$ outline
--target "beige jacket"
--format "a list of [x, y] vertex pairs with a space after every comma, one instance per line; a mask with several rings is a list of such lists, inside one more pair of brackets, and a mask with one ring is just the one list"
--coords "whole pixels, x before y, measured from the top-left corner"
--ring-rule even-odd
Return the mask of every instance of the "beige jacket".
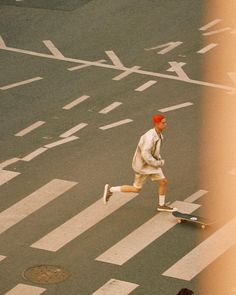
[[161, 143], [163, 139], [163, 135], [162, 134], [158, 135], [155, 129], [155, 128], [148, 130], [144, 135], [142, 135], [140, 139], [133, 158], [132, 165], [133, 170], [137, 173], [144, 174], [154, 174], [159, 172], [158, 168], [159, 169], [161, 165], [160, 162], [161, 158], [160, 151]]

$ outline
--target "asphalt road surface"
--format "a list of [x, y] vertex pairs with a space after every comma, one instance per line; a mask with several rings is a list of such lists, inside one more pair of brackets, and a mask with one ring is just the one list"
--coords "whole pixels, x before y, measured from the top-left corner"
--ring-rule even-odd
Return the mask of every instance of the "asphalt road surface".
[[[182, 288], [189, 288], [202, 295], [208, 295], [198, 287], [198, 280], [206, 273], [214, 274], [215, 262], [234, 250], [227, 243], [213, 256], [206, 255], [203, 247], [211, 247], [222, 237], [232, 234], [232, 224], [224, 224], [204, 230], [188, 224], [179, 225], [170, 213], [157, 213], [157, 196], [155, 184], [148, 182], [139, 195], [117, 193], [106, 206], [102, 202], [103, 187], [107, 183], [112, 185], [131, 184], [134, 176], [131, 166], [131, 160], [140, 136], [152, 127], [151, 116], [158, 112], [164, 113], [168, 121], [162, 153], [165, 163], [164, 171], [169, 183], [167, 200], [185, 211], [200, 213], [205, 199], [211, 196], [208, 187], [201, 187], [199, 182], [200, 156], [201, 109], [204, 104], [200, 94], [205, 87], [223, 91], [232, 91], [233, 84], [213, 81], [205, 81], [200, 70], [203, 59], [219, 48], [212, 40], [207, 42], [205, 34], [221, 28], [219, 21], [210, 19], [203, 23], [201, 1], [187, 0], [175, 1], [139, 0], [41, 1], [26, 0], [18, 1], [1, 1], [0, 5], [0, 196], [0, 294], [89, 295], [127, 295], [175, 295]], [[43, 264], [59, 266], [69, 272], [69, 278], [56, 284], [33, 283], [21, 275], [30, 267]], [[227, 294], [233, 294], [235, 287], [230, 285]]]

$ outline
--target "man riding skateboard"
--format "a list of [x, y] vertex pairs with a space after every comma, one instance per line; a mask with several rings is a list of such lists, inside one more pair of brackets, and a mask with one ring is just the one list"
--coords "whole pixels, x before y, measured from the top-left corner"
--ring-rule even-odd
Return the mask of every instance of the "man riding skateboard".
[[132, 161], [132, 167], [135, 172], [135, 176], [133, 185], [125, 185], [112, 187], [107, 183], [104, 188], [103, 200], [105, 204], [109, 201], [112, 196], [114, 192], [131, 192], [138, 193], [142, 188], [148, 177], [153, 181], [155, 181], [158, 185], [158, 195], [159, 197], [157, 209], [159, 211], [165, 211], [170, 212], [177, 211], [177, 208], [173, 208], [167, 205], [165, 201], [167, 188], [167, 180], [164, 175], [161, 167], [164, 165], [164, 161], [161, 157], [160, 150], [163, 139], [162, 131], [166, 128], [167, 124], [166, 118], [161, 114], [155, 114], [152, 119], [154, 127], [141, 136]]

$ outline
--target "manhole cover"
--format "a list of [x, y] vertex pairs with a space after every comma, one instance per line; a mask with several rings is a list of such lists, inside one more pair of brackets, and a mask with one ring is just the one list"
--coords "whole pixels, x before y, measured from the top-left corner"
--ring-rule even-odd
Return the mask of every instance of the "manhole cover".
[[28, 268], [24, 271], [22, 275], [23, 275], [24, 279], [28, 280], [34, 283], [49, 284], [51, 284], [61, 282], [67, 279], [69, 275], [69, 273], [65, 270], [58, 266], [48, 265], [39, 265]]

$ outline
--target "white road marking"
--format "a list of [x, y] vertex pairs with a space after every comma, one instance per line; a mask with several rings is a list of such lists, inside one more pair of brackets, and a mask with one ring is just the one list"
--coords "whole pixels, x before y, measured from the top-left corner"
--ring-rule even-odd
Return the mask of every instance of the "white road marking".
[[121, 102], [115, 102], [111, 104], [105, 108], [99, 111], [99, 113], [104, 114], [106, 114], [113, 110], [122, 104]]
[[0, 48], [6, 48], [6, 45], [2, 37], [0, 35]]
[[[73, 71], [88, 67], [92, 66], [87, 64], [83, 64], [79, 66], [76, 66], [68, 68], [69, 71]], [[95, 62], [103, 63], [101, 62], [106, 62], [106, 60], [102, 59]]]
[[42, 121], [38, 121], [36, 122], [30, 126], [24, 129], [16, 134], [14, 135], [17, 136], [23, 136], [29, 133], [39, 127], [46, 123], [47, 122]]
[[12, 289], [3, 295], [38, 295], [42, 294], [42, 293], [47, 290], [45, 288], [37, 287], [32, 286], [23, 284], [18, 284]]
[[212, 43], [208, 45], [201, 49], [202, 50], [196, 51], [198, 52], [196, 53], [203, 54], [209, 51], [215, 47], [219, 45], [216, 43]]
[[151, 80], [147, 82], [135, 89], [135, 91], [137, 91], [141, 92], [145, 90], [153, 85], [157, 83], [157, 81], [155, 80]]
[[59, 58], [63, 58], [64, 56], [55, 46], [52, 42], [53, 41], [48, 40], [44, 40], [43, 42], [45, 45], [53, 55], [54, 56]]
[[123, 67], [123, 65], [119, 58], [118, 57], [115, 53], [114, 51], [105, 51], [105, 52], [114, 65], [119, 67]]
[[9, 47], [5, 46], [7, 47], [1, 47], [0, 49], [3, 50], [20, 53], [39, 57], [57, 60], [66, 61], [75, 63], [91, 65], [99, 67], [112, 69], [121, 71], [125, 71], [129, 70], [135, 73], [142, 75], [157, 77], [185, 82], [198, 85], [210, 87], [229, 91], [235, 91], [236, 89], [232, 87], [224, 85], [208, 82], [196, 80], [188, 79], [190, 80], [183, 80], [176, 76], [159, 73], [136, 69], [132, 69], [122, 66], [112, 65], [95, 62], [82, 60], [73, 58], [68, 58], [66, 57], [62, 58], [58, 58], [52, 55], [35, 52], [32, 51], [15, 48]]
[[[176, 225], [177, 221], [170, 213], [164, 212], [160, 212], [152, 218], [131, 233], [112, 247], [99, 256], [95, 260], [99, 261], [118, 265], [122, 265], [141, 251], [151, 243], [161, 236], [169, 230]], [[177, 201], [172, 204], [172, 206], [177, 207], [179, 211], [191, 213], [200, 207], [200, 205]]]
[[[112, 78], [112, 80], [118, 81], [128, 76], [133, 73], [132, 71], [128, 70], [126, 71], [125, 71], [122, 73]], [[139, 66], [135, 66], [131, 68], [131, 70], [135, 69], [134, 70], [142, 68]]]
[[205, 190], [200, 190], [198, 191], [189, 197], [184, 200], [186, 202], [192, 203], [194, 202], [209, 192]]
[[111, 279], [99, 289], [93, 293], [91, 294], [94, 295], [125, 295], [129, 294], [140, 285], [124, 281], [113, 279]]
[[0, 213], [0, 234], [4, 232], [14, 225], [16, 224], [31, 214], [47, 204], [55, 199], [70, 189], [78, 183], [75, 182], [62, 180], [58, 179], [54, 179], [31, 194]]
[[21, 160], [19, 159], [21, 158], [13, 158], [9, 159], [5, 161], [0, 164], [0, 169], [3, 169], [8, 166]]
[[20, 174], [19, 172], [16, 172], [4, 170], [0, 170], [0, 186], [6, 183]]
[[134, 121], [131, 119], [125, 119], [105, 126], [99, 127], [99, 129], [104, 130], [105, 130], [119, 126], [125, 124], [132, 122]]
[[88, 125], [87, 123], [81, 123], [77, 125], [70, 129], [64, 133], [60, 135], [60, 137], [65, 138], [67, 138], [78, 131], [82, 129]]
[[19, 82], [12, 84], [0, 87], [1, 90], [6, 90], [20, 86], [31, 83], [37, 81], [44, 79], [41, 77], [36, 77], [31, 79], [30, 79]]
[[222, 21], [222, 19], [216, 19], [214, 20], [209, 23], [205, 25], [200, 28], [199, 29], [199, 30], [204, 31], [218, 23]]
[[40, 155], [46, 151], [48, 150], [48, 149], [44, 147], [41, 147], [39, 148], [27, 155], [23, 158], [20, 160], [25, 161], [27, 162], [30, 161], [36, 157]]
[[91, 96], [84, 95], [80, 97], [68, 104], [63, 107], [63, 109], [68, 110], [74, 107], [84, 101], [90, 97]]
[[111, 202], [105, 205], [104, 205], [102, 200], [100, 199], [96, 202], [58, 227], [36, 242], [30, 246], [32, 247], [49, 251], [56, 251], [63, 247], [71, 241], [79, 236], [87, 230], [114, 212], [121, 207], [134, 198], [138, 194], [130, 193], [127, 194], [115, 193]]
[[79, 138], [75, 136], [70, 136], [72, 137], [68, 137], [64, 139], [60, 140], [57, 141], [46, 145], [43, 147], [49, 148], [53, 148], [60, 145], [73, 141]]
[[185, 63], [180, 62], [172, 61], [174, 62], [170, 62], [168, 63], [172, 66], [166, 71], [173, 72], [175, 72], [180, 79], [185, 81], [189, 80], [189, 78], [185, 72], [184, 71], [182, 67], [187, 64]]
[[0, 261], [4, 260], [6, 257], [7, 256], [0, 255]]
[[165, 54], [174, 49], [180, 45], [184, 43], [180, 41], [175, 41], [177, 42], [170, 42], [165, 44], [159, 45], [158, 46], [146, 49], [145, 49], [146, 51], [155, 50], [160, 48], [167, 47], [158, 52], [158, 54]]
[[234, 218], [220, 229], [213, 234], [182, 258], [176, 263], [167, 270], [162, 275], [179, 279], [189, 281], [192, 279], [208, 266], [211, 263], [233, 246], [236, 242], [236, 237], [235, 233], [236, 227], [236, 218]]
[[165, 108], [160, 109], [157, 111], [163, 112], [167, 112], [182, 108], [186, 107], [191, 106], [194, 104], [190, 102], [188, 102], [180, 104]]
[[201, 35], [207, 36], [220, 33], [223, 32], [231, 30], [231, 28], [229, 27], [228, 27], [214, 31], [204, 33]]

